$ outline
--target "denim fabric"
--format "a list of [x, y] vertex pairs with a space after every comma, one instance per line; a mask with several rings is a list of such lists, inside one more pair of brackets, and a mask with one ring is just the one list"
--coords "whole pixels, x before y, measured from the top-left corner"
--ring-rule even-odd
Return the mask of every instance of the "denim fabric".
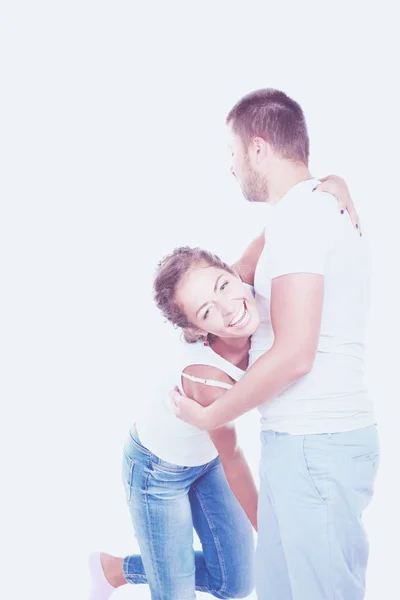
[[[122, 565], [126, 581], [133, 584], [149, 584], [152, 600], [193, 600], [196, 590], [211, 594], [217, 598], [243, 598], [249, 596], [254, 586], [254, 540], [252, 527], [239, 503], [228, 486], [219, 457], [201, 467], [182, 467], [163, 461], [141, 445], [136, 433], [132, 430], [125, 445], [122, 472], [128, 505], [141, 554], [126, 557]], [[196, 531], [202, 546], [202, 553], [193, 550], [193, 527]]]
[[261, 434], [262, 448], [258, 518], [259, 533], [256, 555], [256, 587], [258, 600], [362, 600], [365, 595], [365, 579], [368, 556], [368, 542], [361, 516], [372, 499], [375, 478], [379, 463], [379, 443], [376, 425], [361, 429], [344, 433], [297, 436], [265, 431]]

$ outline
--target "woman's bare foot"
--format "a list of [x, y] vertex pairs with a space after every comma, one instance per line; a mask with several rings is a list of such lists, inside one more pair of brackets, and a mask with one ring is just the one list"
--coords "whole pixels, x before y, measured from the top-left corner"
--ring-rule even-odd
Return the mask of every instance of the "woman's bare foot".
[[100, 559], [104, 574], [107, 580], [113, 587], [117, 588], [127, 583], [123, 573], [123, 558], [113, 556], [106, 553], [100, 553]]

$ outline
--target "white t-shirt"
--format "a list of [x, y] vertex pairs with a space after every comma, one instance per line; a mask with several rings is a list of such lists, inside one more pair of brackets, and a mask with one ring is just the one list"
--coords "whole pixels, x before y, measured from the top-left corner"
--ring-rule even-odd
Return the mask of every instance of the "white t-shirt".
[[265, 246], [256, 269], [255, 280], [256, 301], [262, 321], [251, 341], [250, 364], [272, 346], [274, 338], [270, 315], [271, 280], [281, 275], [295, 273], [313, 273], [324, 275], [324, 303], [318, 348], [312, 371], [277, 396], [260, 407], [262, 429], [293, 434], [312, 434], [348, 431], [375, 424], [372, 404], [364, 385], [364, 340], [369, 304], [370, 264], [369, 251], [366, 241], [353, 226], [348, 215], [340, 213], [336, 199], [329, 194], [312, 190], [319, 183], [316, 179], [298, 183], [274, 206], [268, 206], [269, 217], [265, 232]]
[[[218, 453], [207, 432], [198, 429], [180, 420], [175, 416], [168, 393], [177, 384], [182, 390], [182, 373], [187, 366], [194, 365], [207, 365], [215, 367], [226, 373], [235, 381], [239, 380], [243, 375], [243, 371], [214, 352], [211, 347], [207, 346], [200, 342], [192, 344], [181, 342], [174, 356], [176, 367], [159, 381], [147, 403], [143, 416], [136, 420], [136, 427], [141, 443], [154, 454], [163, 460], [176, 465], [187, 466], [199, 466], [207, 463], [217, 457]], [[224, 387], [230, 387], [226, 383]]]

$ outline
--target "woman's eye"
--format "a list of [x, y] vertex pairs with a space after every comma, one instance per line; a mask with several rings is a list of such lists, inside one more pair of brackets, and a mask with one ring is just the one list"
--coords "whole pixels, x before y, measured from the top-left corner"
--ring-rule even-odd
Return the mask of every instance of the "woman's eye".
[[203, 317], [204, 320], [206, 320], [210, 312], [210, 309], [207, 309], [204, 314]]
[[225, 289], [229, 282], [227, 281], [225, 282], [224, 283], [220, 288], [220, 291], [223, 291]]

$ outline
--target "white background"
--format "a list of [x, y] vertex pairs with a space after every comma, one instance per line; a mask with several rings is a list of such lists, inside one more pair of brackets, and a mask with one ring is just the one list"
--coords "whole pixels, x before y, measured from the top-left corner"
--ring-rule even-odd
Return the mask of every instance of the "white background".
[[[140, 3], [117, 1], [13, 2], [5, 0], [0, 3], [1, 123], [1, 370], [2, 575], [0, 585], [2, 598], [65, 599], [86, 598], [88, 584], [86, 557], [93, 550], [106, 550], [119, 556], [136, 550], [120, 479], [121, 446], [136, 413], [149, 399], [148, 384], [171, 359], [176, 336], [152, 306], [151, 281], [156, 262], [176, 245], [198, 243], [232, 261], [260, 229], [263, 207], [246, 205], [228, 172], [223, 123], [226, 113], [241, 95], [260, 87], [279, 87], [300, 102], [306, 114], [311, 140], [311, 170], [316, 177], [335, 172], [347, 179], [373, 250], [373, 299], [368, 340], [367, 378], [380, 422], [382, 458], [375, 499], [365, 518], [371, 541], [368, 600], [397, 597], [399, 518], [398, 514], [399, 396], [397, 384], [399, 327], [398, 242], [398, 170], [399, 154], [398, 33], [391, 3], [345, 2], [164, 2]], [[243, 447], [256, 474], [258, 458], [258, 421], [256, 412], [238, 423]], [[150, 598], [145, 587], [124, 587], [114, 598]]]

